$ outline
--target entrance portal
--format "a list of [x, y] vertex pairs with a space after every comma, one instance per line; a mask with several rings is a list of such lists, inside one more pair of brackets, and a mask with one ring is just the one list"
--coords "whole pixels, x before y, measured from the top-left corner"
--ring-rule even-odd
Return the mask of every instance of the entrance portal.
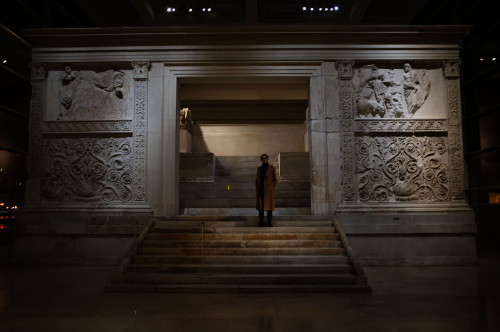
[[259, 157], [263, 152], [270, 156], [270, 162], [276, 166], [281, 180], [276, 189], [277, 214], [310, 214], [310, 183], [307, 118], [306, 111], [308, 104], [308, 80], [304, 78], [270, 79], [232, 82], [191, 78], [180, 81], [179, 94], [181, 114], [181, 128], [179, 134], [180, 155], [179, 172], [179, 214], [242, 215], [255, 215], [255, 170], [260, 164]]

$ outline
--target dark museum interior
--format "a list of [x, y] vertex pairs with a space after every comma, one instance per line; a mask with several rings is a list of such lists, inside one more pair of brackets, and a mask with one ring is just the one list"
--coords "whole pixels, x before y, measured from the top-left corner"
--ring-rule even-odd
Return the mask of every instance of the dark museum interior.
[[[230, 29], [235, 26], [466, 26], [468, 30], [461, 43], [460, 60], [464, 154], [467, 178], [465, 182], [466, 200], [474, 212], [477, 226], [477, 242], [478, 266], [454, 267], [368, 268], [367, 273], [374, 293], [370, 296], [333, 297], [326, 294], [247, 294], [243, 295], [215, 294], [163, 294], [152, 297], [147, 293], [131, 297], [126, 294], [103, 294], [102, 283], [109, 271], [102, 267], [87, 267], [74, 269], [39, 267], [20, 267], [10, 270], [10, 255], [14, 255], [15, 226], [9, 228], [3, 214], [0, 223], [0, 332], [4, 314], [9, 320], [6, 331], [21, 331], [29, 329], [40, 331], [65, 331], [70, 328], [76, 331], [144, 331], [148, 330], [213, 331], [334, 331], [500, 331], [500, 290], [497, 283], [500, 272], [500, 100], [496, 95], [500, 89], [500, 21], [498, 17], [498, 0], [336, 0], [3, 0], [0, 12], [0, 208], [7, 206], [22, 209], [25, 192], [31, 90], [30, 69], [32, 47], [25, 37], [27, 29], [119, 28], [126, 27], [187, 27], [210, 26]], [[40, 278], [33, 277], [32, 273], [40, 273]], [[13, 220], [15, 210], [8, 215]], [[34, 319], [23, 322], [25, 317]]]

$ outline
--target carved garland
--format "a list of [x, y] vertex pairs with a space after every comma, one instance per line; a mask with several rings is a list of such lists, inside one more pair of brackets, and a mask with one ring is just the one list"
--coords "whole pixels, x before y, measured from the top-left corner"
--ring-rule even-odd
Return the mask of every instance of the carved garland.
[[150, 65], [150, 61], [132, 61], [132, 66], [134, 70], [135, 111], [134, 120], [134, 194], [133, 201], [146, 201], [146, 162], [145, 158], [146, 152], [146, 121], [147, 99], [147, 82], [148, 72]]

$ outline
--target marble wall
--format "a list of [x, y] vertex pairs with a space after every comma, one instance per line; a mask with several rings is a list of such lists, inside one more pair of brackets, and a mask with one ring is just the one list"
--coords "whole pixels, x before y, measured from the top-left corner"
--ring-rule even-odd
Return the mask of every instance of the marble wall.
[[[228, 84], [248, 81], [255, 85], [256, 78], [278, 77], [280, 82], [309, 81], [309, 106], [305, 125], [273, 124], [271, 128], [241, 125], [209, 125], [200, 128], [200, 135], [192, 134], [191, 150], [199, 152], [213, 152], [217, 155], [258, 155], [267, 143], [267, 154], [308, 151], [310, 156], [311, 214], [339, 218], [365, 263], [382, 262], [391, 265], [406, 259], [423, 265], [436, 261], [446, 264], [446, 256], [457, 256], [448, 261], [470, 263], [476, 255], [470, 245], [475, 233], [474, 217], [465, 199], [465, 189], [458, 50], [456, 41], [442, 41], [448, 30], [442, 28], [442, 35], [428, 32], [441, 46], [426, 44], [408, 34], [397, 35], [390, 47], [386, 45], [386, 31], [363, 40], [366, 49], [360, 50], [353, 38], [350, 46], [326, 40], [324, 31], [310, 32], [322, 47], [318, 48], [306, 39], [278, 50], [270, 43], [262, 44], [251, 52], [234, 37], [222, 40], [229, 49], [211, 49], [207, 45], [181, 51], [173, 45], [168, 53], [163, 45], [156, 45], [156, 37], [148, 34], [148, 54], [143, 53], [144, 46], [102, 46], [107, 37], [94, 30], [96, 45], [89, 45], [85, 53], [78, 51], [78, 32], [74, 40], [64, 40], [75, 48], [43, 47], [36, 43], [33, 51], [31, 108], [26, 203], [20, 214], [20, 253], [29, 257], [29, 244], [22, 235], [43, 237], [53, 232], [65, 237], [88, 236], [93, 216], [127, 216], [125, 225], [99, 224], [111, 238], [127, 226], [131, 235], [153, 215], [177, 215], [179, 205], [179, 152], [182, 147], [179, 137], [179, 81], [189, 76], [190, 82], [219, 79]], [[376, 251], [376, 241], [388, 237], [395, 247], [407, 248], [408, 229], [414, 238], [433, 236], [444, 240], [438, 249], [435, 242], [425, 250]], [[461, 239], [467, 242], [466, 252], [453, 253]], [[61, 220], [76, 220], [79, 227], [63, 228]], [[272, 134], [271, 145], [262, 138], [262, 130]], [[428, 225], [429, 215], [437, 217]], [[342, 32], [348, 38], [351, 32]]]

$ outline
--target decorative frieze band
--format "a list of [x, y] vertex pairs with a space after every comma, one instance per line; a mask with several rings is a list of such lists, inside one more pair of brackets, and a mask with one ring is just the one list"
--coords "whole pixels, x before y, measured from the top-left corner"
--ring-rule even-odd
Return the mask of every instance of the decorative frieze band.
[[355, 171], [353, 123], [354, 114], [353, 109], [353, 100], [354, 90], [351, 82], [354, 70], [353, 69], [354, 61], [350, 60], [339, 60], [337, 64], [340, 83], [340, 105], [341, 145], [342, 163], [341, 167], [342, 171], [342, 177], [343, 199], [344, 202], [353, 202], [357, 200], [355, 189]]
[[447, 121], [444, 119], [390, 119], [391, 120], [383, 119], [354, 119], [354, 128], [355, 132], [361, 132], [365, 133], [372, 132], [442, 132], [447, 132]]
[[460, 201], [464, 200], [464, 189], [465, 185], [464, 180], [464, 173], [463, 144], [460, 102], [460, 90], [459, 79], [456, 77], [446, 78], [446, 85], [449, 116], [449, 130], [448, 134], [449, 138], [449, 148], [450, 152], [449, 156], [450, 172], [451, 199], [455, 201]]
[[132, 120], [121, 120], [117, 121], [90, 121], [70, 122], [52, 121], [43, 123], [43, 132], [46, 133], [112, 133], [116, 132], [123, 133], [132, 133], [133, 130], [132, 125]]
[[134, 189], [133, 200], [137, 202], [142, 202], [146, 201], [146, 139], [147, 113], [148, 71], [150, 67], [150, 61], [132, 61], [132, 66], [134, 70], [134, 90], [135, 92], [134, 117]]
[[30, 154], [28, 154], [27, 167], [27, 171], [28, 179], [26, 185], [26, 203], [39, 204], [41, 199], [42, 156], [43, 154], [42, 128], [41, 127], [43, 106], [45, 102], [46, 72], [46, 65], [42, 63], [30, 63], [31, 70], [32, 92], [30, 106], [29, 129], [29, 136], [28, 141]]

